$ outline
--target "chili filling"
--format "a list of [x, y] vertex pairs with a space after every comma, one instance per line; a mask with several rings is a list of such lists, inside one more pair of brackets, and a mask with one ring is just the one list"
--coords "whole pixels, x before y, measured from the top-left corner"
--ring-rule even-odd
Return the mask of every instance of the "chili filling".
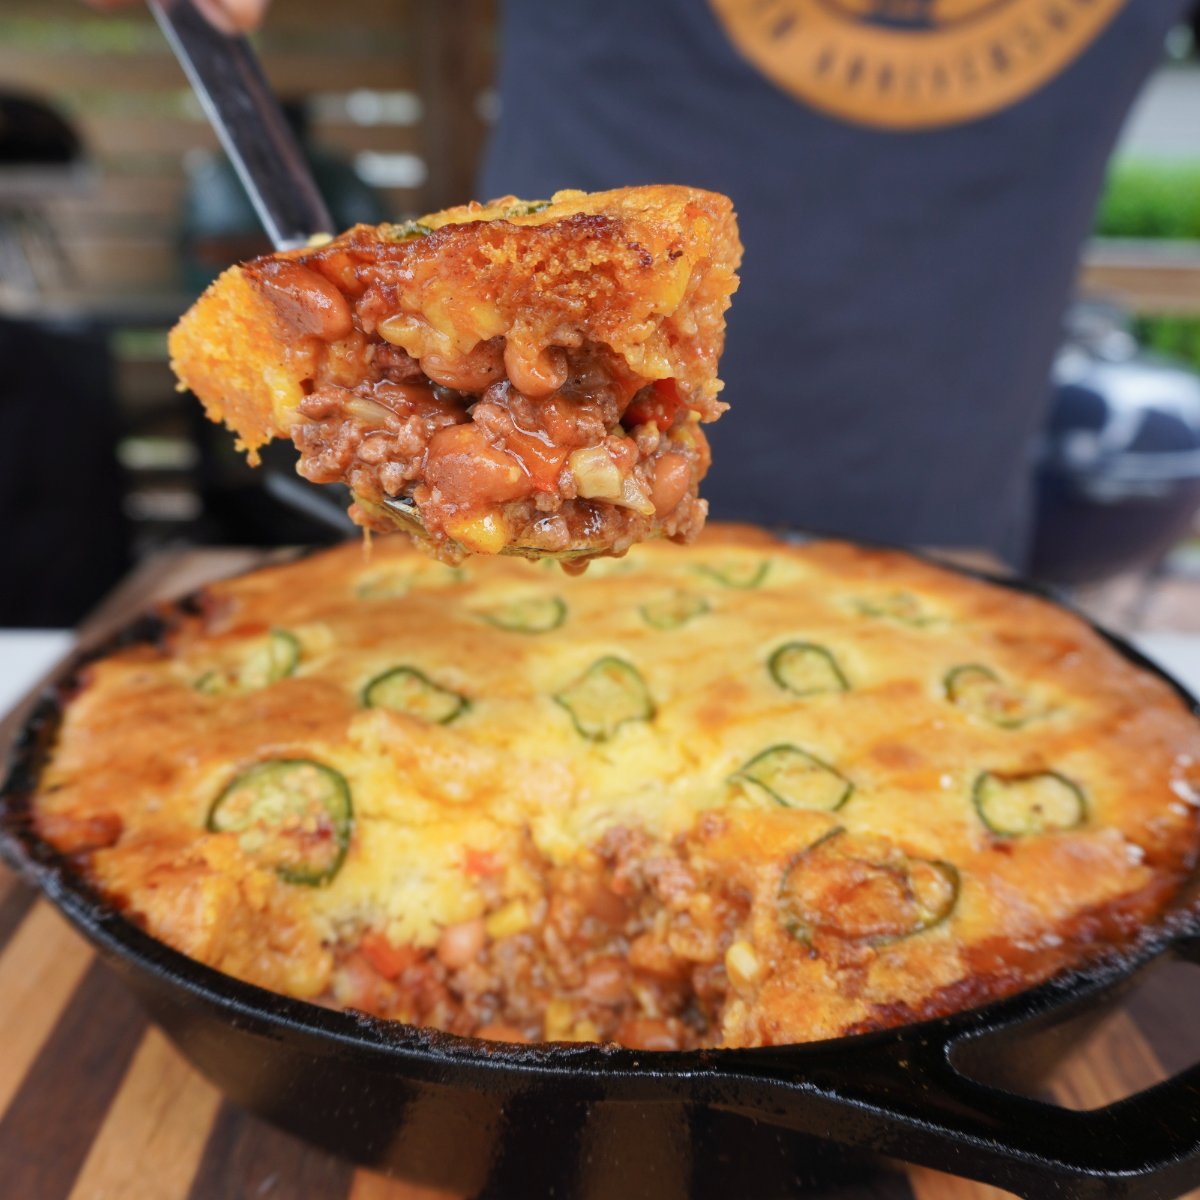
[[326, 243], [259, 259], [227, 271], [183, 318], [170, 337], [174, 367], [214, 419], [226, 421], [250, 453], [272, 437], [291, 437], [300, 452], [298, 471], [314, 483], [345, 483], [353, 493], [352, 518], [381, 532], [404, 528], [447, 562], [475, 552], [577, 560], [624, 553], [633, 543], [657, 536], [689, 542], [703, 525], [707, 507], [696, 493], [711, 458], [698, 424], [721, 415], [716, 367], [741, 250], [728, 198], [685, 187], [653, 186], [600, 193], [560, 192], [551, 201], [469, 204], [398, 225], [359, 226]]
[[[361, 524], [387, 533], [397, 521], [388, 501], [411, 497], [424, 532], [445, 559], [458, 560], [464, 551], [486, 553], [515, 550], [541, 556], [620, 552], [653, 535], [690, 541], [703, 526], [707, 506], [696, 493], [710, 463], [708, 444], [691, 410], [680, 404], [670, 379], [640, 388], [601, 349], [593, 347], [562, 353], [566, 378], [556, 391], [536, 398], [520, 391], [504, 373], [504, 338], [479, 346], [477, 378], [444, 372], [459, 388], [434, 381], [400, 350], [369, 341], [362, 347], [362, 380], [348, 388], [331, 381], [328, 363], [301, 404], [291, 436], [300, 451], [299, 472], [314, 483], [346, 482], [356, 497], [351, 516]], [[468, 385], [495, 379], [474, 392]]]

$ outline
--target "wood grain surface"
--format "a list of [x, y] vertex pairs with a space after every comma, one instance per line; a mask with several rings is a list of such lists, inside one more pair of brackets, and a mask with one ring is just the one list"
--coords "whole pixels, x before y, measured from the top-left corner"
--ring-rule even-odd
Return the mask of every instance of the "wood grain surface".
[[[57, 913], [0, 866], [0, 1196], [32, 1200], [457, 1200], [447, 1194], [376, 1175], [312, 1148], [225, 1101], [147, 1021], [127, 990]], [[1048, 1083], [1049, 1097], [1068, 1108], [1086, 1109], [1112, 1102], [1200, 1060], [1197, 970], [1172, 963], [1156, 972], [1065, 1061]], [[154, 559], [137, 571], [82, 628], [84, 643], [104, 636], [148, 604], [264, 560], [261, 551], [187, 551]], [[829, 1200], [986, 1200], [1008, 1193], [928, 1169], [896, 1167], [868, 1181], [827, 1193]], [[20, 709], [0, 725], [0, 746], [6, 745], [20, 719]]]

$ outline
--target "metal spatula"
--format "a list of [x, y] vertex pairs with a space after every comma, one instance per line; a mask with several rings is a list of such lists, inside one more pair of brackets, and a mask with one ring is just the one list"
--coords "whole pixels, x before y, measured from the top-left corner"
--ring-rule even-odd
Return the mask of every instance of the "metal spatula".
[[[189, 80], [277, 251], [303, 247], [315, 234], [333, 234], [335, 227], [299, 146], [246, 38], [226, 35], [214, 28], [189, 0], [148, 0], [149, 6]], [[345, 511], [345, 502], [339, 503], [296, 477], [266, 468], [263, 486], [281, 503], [344, 534], [354, 528]]]
[[251, 47], [244, 37], [224, 35], [212, 26], [190, 0], [148, 0], [150, 8], [184, 70], [277, 251], [303, 246], [313, 235], [334, 233], [333, 223], [298, 144], [289, 127]]
[[[286, 250], [305, 245], [314, 234], [333, 233], [333, 224], [295, 139], [246, 38], [222, 34], [210, 25], [191, 0], [149, 0], [149, 5], [189, 79], [277, 250]], [[325, 500], [295, 479], [269, 473], [266, 486], [279, 499], [343, 530], [349, 523], [343, 511], [334, 515]], [[410, 497], [386, 498], [378, 511], [391, 519], [397, 527], [418, 537], [425, 534], [420, 512]], [[553, 554], [519, 546], [506, 548], [504, 553], [532, 557], [572, 558], [587, 554], [587, 546]]]

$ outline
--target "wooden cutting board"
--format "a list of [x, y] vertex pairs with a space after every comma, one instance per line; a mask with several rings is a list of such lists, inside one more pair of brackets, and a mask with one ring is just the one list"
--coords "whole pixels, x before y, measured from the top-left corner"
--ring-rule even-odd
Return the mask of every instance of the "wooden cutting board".
[[[143, 1014], [125, 988], [56, 912], [0, 866], [0, 1196], [26, 1200], [456, 1200], [448, 1195], [366, 1172], [303, 1143], [232, 1105], [182, 1059]], [[1054, 1100], [1070, 1108], [1093, 1108], [1150, 1085], [1200, 1059], [1197, 969], [1172, 963], [1156, 973], [1059, 1068], [1049, 1085]], [[138, 570], [80, 630], [85, 641], [104, 636], [153, 600], [174, 596], [218, 576], [255, 565], [268, 557], [257, 551], [203, 550], [161, 556]], [[926, 1169], [908, 1167], [825, 1194], [833, 1200], [988, 1200], [1008, 1193]], [[0, 726], [0, 746], [6, 746], [21, 716], [18, 712]]]

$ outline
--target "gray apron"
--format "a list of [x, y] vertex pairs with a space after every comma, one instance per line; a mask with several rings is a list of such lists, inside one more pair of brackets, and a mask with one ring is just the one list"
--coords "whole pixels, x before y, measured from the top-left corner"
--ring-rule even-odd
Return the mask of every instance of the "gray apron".
[[[563, 187], [595, 188], [674, 181], [719, 190], [735, 199], [746, 252], [721, 371], [731, 409], [710, 431], [715, 463], [703, 489], [715, 518], [781, 523], [881, 540], [987, 548], [1020, 564], [1029, 532], [1031, 447], [1047, 407], [1049, 370], [1108, 157], [1126, 111], [1183, 9], [1183, 0], [1126, 0], [1045, 78], [988, 112], [899, 128], [857, 118], [767, 77], [704, 0], [504, 1], [500, 114], [481, 179], [481, 194], [539, 197]], [[869, 70], [884, 123], [903, 80], [885, 65], [852, 57], [855, 27], [886, 31], [891, 46], [931, 47], [955, 22], [937, 17], [936, 4], [862, 13], [860, 0], [761, 0], [743, 7], [777, 12], [759, 42], [806, 37], [805, 4], [835, 15], [844, 41], [810, 57], [805, 88], [839, 71], [851, 92]], [[1011, 36], [1027, 38], [1028, 72], [1097, 0], [958, 0], [958, 23], [1011, 7]], [[983, 64], [946, 62], [964, 75], [939, 77], [937, 62], [911, 84], [970, 103], [974, 86], [1011, 90], [1017, 45], [998, 42]]]

